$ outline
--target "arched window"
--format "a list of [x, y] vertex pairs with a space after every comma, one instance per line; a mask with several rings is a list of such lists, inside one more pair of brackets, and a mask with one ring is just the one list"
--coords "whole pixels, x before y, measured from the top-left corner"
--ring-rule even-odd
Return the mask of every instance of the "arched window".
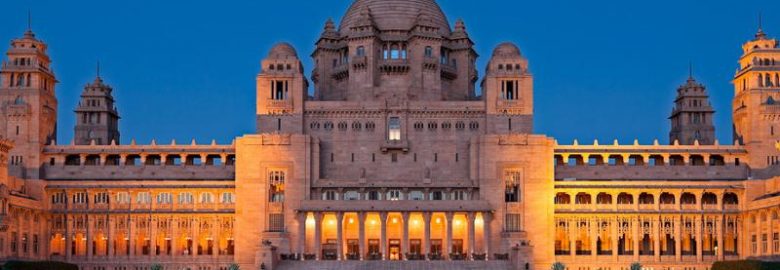
[[763, 76], [762, 74], [758, 74], [758, 83], [759, 87], [763, 87], [764, 85]]
[[359, 56], [365, 56], [365, 50], [364, 46], [359, 46], [358, 48], [357, 46], [356, 55]]
[[597, 195], [597, 204], [603, 204], [605, 205], [612, 204], [612, 195], [605, 193], [602, 192]]
[[433, 48], [429, 46], [426, 46], [424, 52], [424, 56], [427, 58], [432, 58], [433, 56]]
[[726, 205], [735, 205], [739, 204], [738, 196], [734, 193], [730, 192], [728, 192], [723, 195], [723, 204]]
[[617, 202], [619, 204], [633, 204], [633, 196], [627, 193], [621, 193], [618, 195]]
[[393, 59], [398, 59], [401, 57], [400, 48], [398, 44], [393, 44], [392, 46], [391, 44], [390, 54], [390, 58]]
[[663, 204], [675, 204], [675, 198], [672, 194], [664, 192], [664, 193], [661, 194], [660, 199], [660, 203]]
[[[772, 79], [770, 74], [767, 73], [765, 76], [765, 86], [768, 87], [772, 87], [773, 85]], [[29, 83], [29, 74], [28, 76], [28, 85]]]
[[555, 204], [569, 204], [571, 203], [571, 199], [569, 194], [560, 192], [562, 193], [557, 193], [555, 199]]
[[639, 197], [639, 204], [654, 204], [654, 197], [652, 194], [646, 193], [641, 193]]
[[705, 192], [702, 196], [702, 198], [701, 200], [703, 205], [716, 205], [717, 203], [717, 196], [713, 193], [709, 192]]
[[691, 193], [685, 192], [687, 193], [683, 193], [680, 198], [680, 203], [682, 204], [691, 205], [695, 205], [697, 200], [695, 195]]
[[591, 204], [591, 195], [583, 192], [579, 192], [575, 197], [575, 204]]

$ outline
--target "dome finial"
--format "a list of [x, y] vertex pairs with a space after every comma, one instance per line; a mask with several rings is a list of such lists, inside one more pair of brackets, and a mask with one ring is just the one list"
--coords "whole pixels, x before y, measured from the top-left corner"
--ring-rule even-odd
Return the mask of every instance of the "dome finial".
[[766, 35], [763, 30], [762, 19], [762, 14], [763, 13], [759, 12], [758, 17], [758, 28], [757, 32], [755, 36], [756, 39], [765, 39], [766, 37]]
[[32, 38], [35, 36], [33, 32], [32, 31], [32, 22], [31, 11], [32, 10], [28, 9], [27, 24], [27, 29], [24, 34], [25, 37]]

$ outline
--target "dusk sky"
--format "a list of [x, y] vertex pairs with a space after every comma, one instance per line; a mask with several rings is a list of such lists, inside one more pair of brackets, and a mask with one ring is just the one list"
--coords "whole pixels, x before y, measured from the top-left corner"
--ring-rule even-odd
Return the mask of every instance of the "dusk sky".
[[[84, 85], [94, 79], [96, 60], [102, 62], [101, 76], [113, 87], [121, 116], [120, 126], [123, 144], [134, 138], [140, 143], [148, 143], [155, 137], [158, 143], [189, 142], [193, 137], [203, 144], [214, 139], [221, 143], [228, 143], [237, 136], [255, 132], [255, 80], [261, 60], [275, 43], [286, 40], [295, 46], [306, 67], [306, 76], [311, 74], [312, 62], [309, 56], [326, 20], [332, 17], [337, 24], [351, 0], [251, 1], [163, 1], [157, 0], [95, 1], [15, 0], [4, 1], [0, 21], [0, 40], [8, 41], [21, 36], [26, 27], [28, 9], [32, 11], [34, 33], [49, 45], [49, 51], [58, 80], [57, 95], [59, 102], [59, 144], [69, 143], [73, 135], [74, 109]], [[730, 81], [736, 69], [742, 43], [752, 38], [756, 31], [759, 11], [764, 13], [763, 27], [770, 37], [780, 37], [780, 1], [704, 1], [682, 0], [632, 1], [598, 1], [438, 0], [452, 25], [457, 18], [463, 19], [480, 55], [478, 64], [481, 77], [494, 47], [503, 41], [514, 41], [528, 60], [535, 79], [535, 132], [549, 135], [568, 145], [574, 139], [589, 143], [596, 139], [609, 144], [616, 138], [630, 144], [636, 137], [643, 143], [651, 143], [655, 137], [665, 144], [668, 139], [669, 119], [676, 88], [687, 79], [689, 61], [694, 63], [694, 76], [708, 88], [716, 114], [717, 135], [723, 144], [731, 141], [731, 99], [734, 91]]]

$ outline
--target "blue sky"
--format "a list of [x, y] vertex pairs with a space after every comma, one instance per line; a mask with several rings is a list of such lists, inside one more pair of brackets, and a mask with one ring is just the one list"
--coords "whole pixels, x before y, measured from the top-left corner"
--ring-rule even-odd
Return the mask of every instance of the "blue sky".
[[[291, 42], [303, 58], [307, 76], [312, 68], [310, 54], [326, 20], [332, 18], [338, 22], [352, 0], [246, 1], [162, 1], [156, 0], [96, 1], [16, 0], [3, 3], [3, 14], [0, 18], [0, 41], [19, 37], [25, 31], [28, 8], [33, 12], [33, 28], [38, 37], [48, 43], [58, 79], [59, 119], [59, 141], [64, 144], [72, 139], [74, 119], [73, 111], [83, 86], [94, 78], [96, 60], [102, 63], [101, 75], [114, 89], [122, 119], [120, 126], [124, 144], [135, 138], [140, 143], [147, 143], [154, 138], [159, 142], [199, 140], [228, 143], [237, 136], [255, 131], [254, 82], [261, 60], [273, 44], [282, 41]], [[752, 37], [757, 27], [757, 14], [763, 10], [765, 31], [771, 36], [780, 36], [780, 15], [771, 12], [780, 9], [780, 1], [670, 0], [644, 1], [596, 1], [438, 0], [451, 23], [459, 18], [463, 19], [480, 55], [479, 68], [481, 74], [494, 46], [503, 41], [515, 41], [529, 60], [535, 79], [535, 132], [554, 136], [563, 144], [578, 138], [581, 142], [620, 140], [628, 144], [637, 138], [646, 144], [657, 138], [666, 143], [669, 126], [668, 118], [676, 88], [687, 79], [689, 61], [694, 63], [694, 76], [708, 87], [715, 108], [717, 134], [722, 143], [731, 141], [731, 100], [733, 88], [730, 82], [736, 68], [741, 44]]]

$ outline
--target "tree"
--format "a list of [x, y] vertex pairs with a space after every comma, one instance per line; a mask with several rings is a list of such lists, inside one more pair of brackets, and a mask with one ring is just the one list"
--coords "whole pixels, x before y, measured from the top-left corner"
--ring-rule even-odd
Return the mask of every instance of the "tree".
[[551, 270], [565, 270], [566, 268], [566, 267], [563, 263], [557, 262], [552, 265]]
[[151, 266], [150, 270], [163, 270], [163, 266], [161, 264], [157, 263], [156, 263]]
[[634, 263], [632, 263], [630, 267], [631, 270], [640, 270], [642, 269], [642, 265], [640, 263], [636, 262]]
[[228, 270], [240, 270], [240, 268], [238, 264], [235, 263], [231, 264], [228, 268]]

